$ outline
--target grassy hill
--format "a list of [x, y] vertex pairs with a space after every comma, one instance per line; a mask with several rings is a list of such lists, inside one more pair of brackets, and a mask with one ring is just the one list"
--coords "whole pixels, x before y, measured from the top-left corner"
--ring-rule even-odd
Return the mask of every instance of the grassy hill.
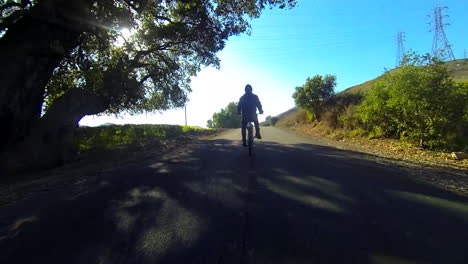
[[[447, 62], [445, 64], [447, 68], [450, 72], [453, 79], [458, 82], [468, 82], [468, 59], [460, 59]], [[285, 125], [291, 123], [295, 123], [300, 122], [300, 118], [305, 118], [305, 111], [302, 111], [296, 107], [295, 107], [277, 116], [279, 126]], [[354, 86], [348, 88], [344, 90], [336, 95], [345, 94], [361, 94], [365, 92], [371, 88], [382, 76], [376, 78]]]
[[[454, 80], [458, 82], [468, 82], [468, 59], [460, 59], [458, 60], [451, 61], [444, 63], [451, 74], [451, 75]], [[347, 88], [340, 93], [362, 93], [370, 89], [375, 82], [379, 80], [380, 76], [369, 81]]]
[[460, 60], [449, 61], [451, 62], [446, 62], [446, 65], [452, 76], [455, 81], [464, 82], [468, 82], [468, 59], [458, 59]]

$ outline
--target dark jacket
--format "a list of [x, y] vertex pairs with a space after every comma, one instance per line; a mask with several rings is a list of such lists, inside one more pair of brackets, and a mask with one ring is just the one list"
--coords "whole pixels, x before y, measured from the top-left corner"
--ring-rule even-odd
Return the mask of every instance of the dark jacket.
[[247, 117], [252, 118], [256, 117], [256, 111], [258, 107], [259, 112], [262, 113], [263, 111], [262, 106], [258, 97], [258, 96], [252, 93], [245, 93], [240, 99], [239, 101], [237, 110], [239, 114], [242, 114], [242, 117], [245, 118]]

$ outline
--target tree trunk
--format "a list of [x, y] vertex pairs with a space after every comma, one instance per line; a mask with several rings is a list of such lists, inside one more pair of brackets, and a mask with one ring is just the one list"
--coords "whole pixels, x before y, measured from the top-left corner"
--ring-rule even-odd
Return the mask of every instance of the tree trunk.
[[79, 37], [86, 27], [85, 18], [90, 16], [88, 7], [92, 1], [78, 0], [41, 0], [32, 8], [30, 12], [10, 27], [0, 41], [0, 59], [2, 66], [0, 73], [0, 122], [4, 128], [0, 130], [0, 152], [20, 142], [29, 135], [32, 124], [40, 118], [45, 88], [54, 70], [59, 64], [79, 43]]
[[86, 115], [98, 114], [104, 111], [108, 108], [108, 101], [103, 98], [88, 91], [77, 89], [71, 89], [54, 103], [43, 117], [38, 120], [32, 128], [31, 135], [24, 140], [15, 150], [8, 152], [7, 171], [11, 173], [48, 168], [54, 166], [59, 165], [74, 156], [75, 152], [73, 149], [73, 133], [77, 126], [79, 121]]

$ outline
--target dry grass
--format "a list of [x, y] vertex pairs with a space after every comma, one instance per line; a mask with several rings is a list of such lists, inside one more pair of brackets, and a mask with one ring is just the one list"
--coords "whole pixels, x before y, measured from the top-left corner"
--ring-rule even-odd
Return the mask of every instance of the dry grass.
[[289, 110], [286, 114], [281, 116], [275, 126], [282, 127], [289, 127], [294, 126], [300, 124], [307, 124], [311, 122], [308, 120], [306, 111], [302, 109], [297, 109], [294, 111], [290, 111], [294, 109]]
[[459, 60], [451, 61], [446, 63], [446, 66], [449, 71], [451, 75], [454, 79], [455, 81], [464, 82], [468, 81], [468, 59], [461, 59]]

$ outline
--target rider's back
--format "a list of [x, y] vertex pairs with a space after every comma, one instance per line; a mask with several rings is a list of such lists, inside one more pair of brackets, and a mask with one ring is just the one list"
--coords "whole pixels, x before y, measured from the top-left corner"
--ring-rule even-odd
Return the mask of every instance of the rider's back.
[[246, 93], [240, 98], [239, 103], [239, 107], [241, 110], [243, 116], [252, 116], [256, 114], [256, 110], [258, 106], [259, 110], [261, 107], [260, 102], [258, 96], [252, 93]]

